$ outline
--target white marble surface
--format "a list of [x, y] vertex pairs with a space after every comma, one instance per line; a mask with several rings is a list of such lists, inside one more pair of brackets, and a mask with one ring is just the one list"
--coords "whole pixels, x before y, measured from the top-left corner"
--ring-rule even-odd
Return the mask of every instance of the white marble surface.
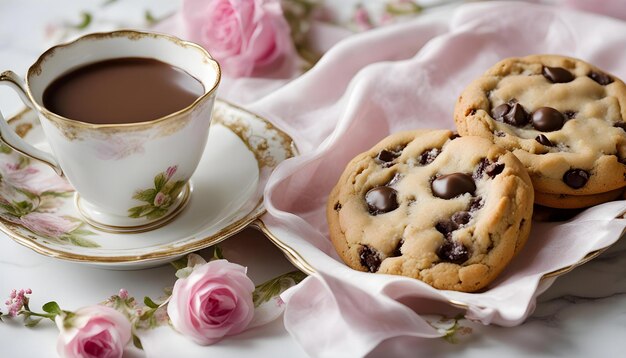
[[[626, 357], [626, 238], [599, 257], [556, 280], [555, 284], [540, 297], [536, 311], [525, 324], [513, 328], [487, 327], [462, 320], [461, 325], [465, 327], [454, 344], [443, 340], [398, 339], [384, 343], [371, 355], [376, 357], [409, 356], [508, 357]], [[0, 233], [0, 296], [4, 297], [13, 288], [33, 288], [31, 306], [39, 308], [46, 301], [54, 299], [64, 308], [71, 309], [99, 302], [123, 287], [137, 297], [158, 296], [162, 288], [173, 284], [173, 270], [167, 266], [141, 271], [106, 271], [64, 262], [41, 256], [17, 244]], [[145, 9], [150, 8], [156, 17], [172, 12], [178, 5], [178, 1], [120, 0], [107, 7], [100, 6], [105, 0], [71, 1], [2, 0], [0, 4], [3, 19], [0, 23], [0, 70], [11, 69], [21, 74], [50, 43], [44, 35], [47, 24], [60, 22], [79, 23], [79, 11], [87, 9], [98, 14], [96, 28], [108, 28], [110, 20], [129, 25], [141, 23]], [[180, 356], [190, 357], [251, 355], [264, 357], [277, 356], [297, 357], [305, 355], [283, 328], [280, 320], [210, 347], [199, 347], [163, 327], [159, 333], [170, 341], [170, 351], [164, 349], [158, 356], [169, 357], [174, 351]], [[0, 323], [0, 352], [2, 357], [42, 357], [55, 356], [57, 330], [49, 322], [33, 329], [24, 328], [18, 320]], [[274, 247], [255, 231], [249, 230], [224, 244], [227, 250], [242, 245], [254, 245], [260, 247], [253, 258], [246, 258], [231, 249], [231, 260], [249, 265], [252, 278], [259, 281], [269, 278], [270, 272], [286, 272], [292, 268]], [[21, 107], [18, 97], [7, 88], [0, 86], [0, 108], [6, 117], [16, 113]], [[144, 352], [128, 348], [126, 357], [142, 357]], [[272, 269], [268, 271], [266, 264], [272, 262]]]

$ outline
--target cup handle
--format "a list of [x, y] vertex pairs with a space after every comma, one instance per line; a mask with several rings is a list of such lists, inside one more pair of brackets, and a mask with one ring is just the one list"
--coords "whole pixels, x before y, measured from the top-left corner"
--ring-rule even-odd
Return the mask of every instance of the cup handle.
[[[49, 153], [39, 149], [28, 143], [15, 133], [15, 131], [9, 125], [0, 111], [0, 139], [10, 147], [18, 152], [31, 158], [35, 159], [44, 163], [51, 167], [58, 175], [63, 176], [63, 172], [55, 157]], [[6, 71], [0, 74], [0, 84], [7, 85], [17, 92], [23, 103], [30, 108], [34, 110], [34, 106], [26, 92], [24, 84], [22, 80], [18, 75], [11, 71]]]

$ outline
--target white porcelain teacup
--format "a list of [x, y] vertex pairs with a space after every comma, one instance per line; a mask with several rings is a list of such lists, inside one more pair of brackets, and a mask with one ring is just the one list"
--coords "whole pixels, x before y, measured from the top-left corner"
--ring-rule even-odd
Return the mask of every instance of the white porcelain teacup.
[[[122, 30], [113, 32], [89, 34], [69, 43], [53, 47], [41, 55], [29, 69], [24, 82], [11, 70], [0, 74], [0, 83], [7, 84], [14, 88], [28, 107], [37, 112], [53, 154], [40, 150], [22, 140], [8, 125], [0, 113], [0, 137], [12, 148], [49, 165], [60, 175], [65, 175], [76, 190], [76, 202], [86, 221], [100, 229], [121, 232], [143, 231], [162, 225], [180, 212], [189, 198], [190, 192], [188, 181], [198, 164], [206, 144], [216, 92], [220, 79], [219, 64], [200, 46], [165, 35], [143, 32]], [[139, 57], [155, 59], [183, 70], [200, 82], [204, 88], [204, 93], [189, 106], [179, 111], [151, 121], [119, 124], [93, 124], [65, 118], [52, 112], [43, 106], [43, 93], [52, 81], [71, 70], [91, 63], [124, 57]]]

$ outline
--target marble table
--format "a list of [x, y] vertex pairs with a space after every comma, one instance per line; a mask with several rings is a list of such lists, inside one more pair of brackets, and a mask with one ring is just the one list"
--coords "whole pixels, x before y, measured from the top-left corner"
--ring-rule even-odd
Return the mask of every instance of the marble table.
[[[401, 338], [385, 342], [372, 353], [372, 357], [409, 356], [502, 357], [624, 357], [626, 349], [626, 238], [592, 261], [557, 279], [552, 287], [540, 296], [534, 314], [521, 326], [510, 328], [480, 325], [464, 320], [459, 321], [462, 327], [454, 344], [442, 339], [426, 340]], [[68, 310], [100, 302], [123, 287], [137, 297], [158, 296], [163, 288], [174, 283], [173, 268], [166, 266], [138, 271], [109, 271], [86, 267], [41, 256], [14, 242], [4, 234], [0, 234], [0, 296], [8, 295], [11, 289], [30, 287], [33, 291], [31, 306], [38, 307], [52, 298]], [[121, 24], [142, 26], [146, 8], [155, 17], [166, 15], [176, 9], [179, 3], [165, 0], [118, 1], [104, 8], [103, 1], [16, 1], [3, 0], [0, 4], [3, 20], [0, 24], [0, 69], [11, 69], [21, 74], [50, 43], [45, 35], [53, 22], [80, 23], [79, 11], [87, 10], [98, 14], [99, 22], [93, 25], [98, 29], [110, 26], [109, 20]], [[209, 347], [197, 346], [166, 327], [157, 332], [168, 342], [164, 350], [150, 356], [168, 357], [174, 354], [187, 357], [205, 357], [217, 354], [221, 357], [236, 357], [244, 355], [302, 357], [306, 355], [284, 328], [280, 319], [270, 324]], [[31, 329], [23, 327], [17, 319], [0, 324], [0, 345], [3, 357], [46, 357], [55, 355], [57, 331], [50, 322]], [[275, 247], [258, 232], [248, 229], [223, 243], [226, 248], [249, 241], [261, 246], [258, 257], [248, 263], [251, 277], [257, 281], [269, 278], [263, 267], [270, 261], [278, 271], [287, 272], [293, 268]], [[16, 95], [6, 87], [0, 89], [0, 109], [8, 118], [22, 107]], [[144, 353], [136, 348], [128, 348], [125, 357], [143, 357]]]

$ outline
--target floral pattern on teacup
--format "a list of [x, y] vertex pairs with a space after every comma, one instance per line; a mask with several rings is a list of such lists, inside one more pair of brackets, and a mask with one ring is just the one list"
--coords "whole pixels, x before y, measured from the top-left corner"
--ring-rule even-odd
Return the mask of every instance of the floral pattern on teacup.
[[98, 139], [96, 146], [96, 155], [98, 159], [105, 160], [120, 160], [134, 154], [142, 154], [145, 152], [144, 145], [150, 137], [146, 135], [136, 134], [128, 134], [130, 135], [107, 136]]
[[92, 231], [85, 229], [85, 224], [81, 219], [57, 213], [63, 204], [63, 199], [71, 196], [74, 190], [67, 181], [53, 173], [47, 175], [31, 163], [29, 158], [16, 153], [2, 143], [0, 147], [0, 199], [0, 217], [5, 220], [24, 229], [37, 236], [61, 244], [66, 244], [84, 247], [100, 247], [86, 236], [95, 235]]
[[186, 180], [172, 180], [179, 166], [175, 165], [169, 167], [163, 172], [156, 175], [154, 179], [154, 187], [143, 190], [137, 190], [132, 198], [147, 203], [142, 205], [136, 206], [128, 210], [129, 217], [134, 218], [140, 218], [144, 217], [150, 220], [158, 219], [166, 214], [168, 210], [183, 188], [185, 184]]

